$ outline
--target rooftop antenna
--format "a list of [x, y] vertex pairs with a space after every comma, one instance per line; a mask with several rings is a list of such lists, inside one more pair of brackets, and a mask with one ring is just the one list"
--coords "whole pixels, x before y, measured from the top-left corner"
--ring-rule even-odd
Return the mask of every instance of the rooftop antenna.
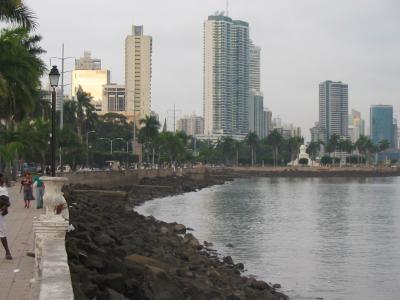
[[226, 16], [230, 17], [229, 16], [229, 0], [226, 0]]

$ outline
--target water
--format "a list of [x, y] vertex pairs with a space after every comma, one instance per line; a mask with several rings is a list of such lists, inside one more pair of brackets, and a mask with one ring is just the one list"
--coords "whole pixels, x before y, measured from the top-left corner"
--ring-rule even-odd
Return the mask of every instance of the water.
[[[242, 179], [220, 186], [215, 186], [198, 192], [146, 202], [138, 211], [168, 222], [176, 221], [195, 229], [194, 234], [199, 240], [213, 242], [216, 249], [225, 255], [231, 255], [235, 261], [244, 263], [248, 273], [274, 283], [282, 283], [283, 289], [292, 299], [315, 299], [319, 297], [326, 299], [400, 299], [400, 177], [393, 178], [365, 178], [361, 179], [327, 178], [268, 178]], [[234, 248], [227, 247], [227, 243], [232, 243]]]

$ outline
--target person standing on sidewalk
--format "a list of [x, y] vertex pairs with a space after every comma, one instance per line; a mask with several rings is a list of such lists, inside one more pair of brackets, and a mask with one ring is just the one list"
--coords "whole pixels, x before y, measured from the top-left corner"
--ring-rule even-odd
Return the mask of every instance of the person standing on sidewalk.
[[26, 172], [24, 177], [21, 181], [21, 184], [20, 193], [23, 189], [24, 200], [25, 204], [25, 208], [29, 208], [30, 206], [30, 201], [34, 200], [33, 194], [33, 190], [32, 185], [33, 184], [31, 174], [30, 176], [29, 172]]
[[12, 256], [8, 246], [6, 231], [5, 221], [5, 217], [8, 213], [8, 208], [10, 205], [8, 192], [3, 175], [0, 172], [0, 239], [6, 253], [6, 256], [5, 256], [7, 260], [12, 260]]
[[34, 194], [36, 201], [36, 208], [39, 209], [43, 208], [43, 203], [44, 187], [45, 189], [43, 181], [41, 181], [39, 175], [35, 175], [33, 178], [33, 185], [35, 192], [35, 196]]

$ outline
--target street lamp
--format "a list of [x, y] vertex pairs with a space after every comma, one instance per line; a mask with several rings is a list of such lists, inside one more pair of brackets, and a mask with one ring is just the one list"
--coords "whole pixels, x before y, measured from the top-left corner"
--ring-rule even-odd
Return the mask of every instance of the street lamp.
[[94, 133], [97, 131], [91, 130], [93, 131], [88, 131], [86, 134], [86, 139], [87, 153], [86, 166], [89, 167], [89, 135], [90, 133]]
[[56, 167], [55, 159], [56, 161], [55, 152], [55, 142], [56, 144], [55, 135], [55, 127], [56, 105], [56, 87], [58, 86], [58, 82], [60, 77], [60, 74], [57, 68], [57, 66], [53, 66], [49, 74], [49, 77], [50, 85], [52, 88], [52, 120], [51, 125], [52, 123], [51, 140], [51, 176], [54, 177], [56, 176], [56, 170], [55, 165]]

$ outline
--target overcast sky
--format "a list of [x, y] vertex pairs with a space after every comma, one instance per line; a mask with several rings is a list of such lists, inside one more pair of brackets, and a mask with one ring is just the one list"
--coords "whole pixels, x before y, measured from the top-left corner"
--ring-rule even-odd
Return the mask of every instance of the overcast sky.
[[[399, 112], [400, 106], [400, 0], [230, 0], [229, 16], [249, 22], [251, 39], [262, 48], [262, 90], [264, 94], [264, 105], [282, 118], [283, 122], [301, 126], [304, 135], [309, 136], [309, 129], [318, 119], [318, 83], [327, 79], [344, 81], [349, 84], [349, 111], [353, 108], [361, 111], [364, 118], [369, 122], [369, 105], [374, 104], [391, 104], [395, 106], [395, 113]], [[225, 9], [225, 0], [67, 0], [25, 0], [27, 4], [34, 10], [39, 19], [38, 31], [43, 37], [43, 46], [47, 51], [45, 58], [61, 55], [61, 43], [65, 43], [66, 56], [82, 57], [84, 50], [90, 50], [93, 56], [102, 60], [102, 66], [111, 70], [112, 82], [124, 83], [124, 38], [130, 33], [132, 24], [144, 25], [145, 34], [153, 35], [153, 60], [152, 109], [159, 113], [161, 117], [167, 116], [175, 103], [180, 114], [195, 112], [202, 115], [202, 77], [203, 23], [209, 15]], [[71, 60], [66, 69], [74, 68]]]

